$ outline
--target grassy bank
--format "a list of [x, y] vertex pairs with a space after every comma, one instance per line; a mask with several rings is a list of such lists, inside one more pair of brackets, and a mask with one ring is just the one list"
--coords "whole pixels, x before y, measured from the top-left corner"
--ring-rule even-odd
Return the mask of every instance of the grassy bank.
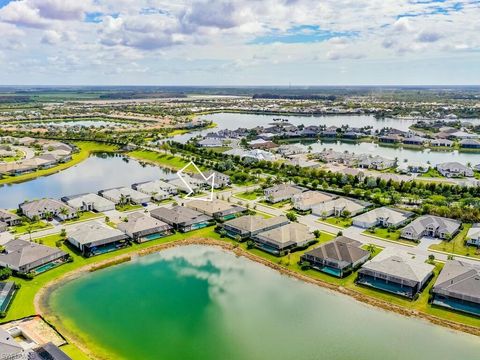
[[0, 185], [24, 182], [30, 180], [43, 176], [50, 175], [73, 166], [87, 159], [92, 153], [101, 152], [113, 152], [119, 149], [117, 146], [102, 143], [82, 141], [80, 142], [72, 142], [79, 148], [79, 152], [72, 155], [72, 160], [47, 169], [38, 170], [34, 172], [16, 176], [11, 176], [0, 179]]
[[159, 153], [154, 151], [142, 150], [138, 150], [134, 151], [128, 153], [127, 155], [138, 160], [142, 160], [148, 162], [172, 169], [177, 170], [182, 168], [190, 162], [178, 157], [171, 155]]

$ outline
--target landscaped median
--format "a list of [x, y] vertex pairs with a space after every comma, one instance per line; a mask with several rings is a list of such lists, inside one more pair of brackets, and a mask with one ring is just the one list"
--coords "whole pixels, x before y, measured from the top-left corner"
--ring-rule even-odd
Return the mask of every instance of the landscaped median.
[[72, 154], [72, 160], [47, 169], [38, 170], [33, 172], [15, 176], [11, 176], [0, 179], [0, 185], [14, 183], [18, 183], [34, 179], [35, 178], [43, 176], [50, 175], [75, 165], [87, 159], [92, 153], [105, 152], [113, 152], [118, 151], [118, 146], [103, 143], [84, 141], [77, 141], [72, 143], [79, 149], [79, 152]]

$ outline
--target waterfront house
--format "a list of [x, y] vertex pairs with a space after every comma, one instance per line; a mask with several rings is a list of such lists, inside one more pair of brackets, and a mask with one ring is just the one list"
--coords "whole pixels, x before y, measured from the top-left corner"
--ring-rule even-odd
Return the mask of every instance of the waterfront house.
[[371, 203], [354, 199], [343, 197], [339, 197], [316, 205], [312, 207], [312, 214], [324, 218], [332, 216], [337, 217], [345, 216], [348, 213], [348, 217], [352, 217], [364, 211], [364, 210], [372, 205]]
[[299, 211], [308, 211], [312, 209], [312, 207], [331, 200], [337, 197], [336, 195], [330, 195], [330, 194], [318, 191], [306, 191], [297, 194], [292, 197], [293, 208]]
[[19, 273], [26, 274], [32, 272], [40, 273], [65, 262], [68, 258], [68, 254], [62, 250], [19, 239], [15, 239], [9, 241], [3, 245], [4, 249], [0, 254], [0, 266], [7, 268]]
[[473, 264], [457, 260], [447, 260], [432, 289], [433, 298], [431, 302], [435, 305], [449, 309], [480, 316], [480, 265]]
[[213, 218], [198, 211], [185, 207], [176, 205], [171, 208], [161, 207], [150, 211], [151, 216], [172, 226], [176, 230], [182, 232], [186, 232], [206, 227], [214, 224], [215, 222]]
[[0, 221], [7, 224], [8, 226], [12, 226], [17, 225], [21, 223], [21, 220], [19, 216], [15, 214], [8, 211], [9, 210], [0, 209]]
[[412, 299], [421, 292], [433, 276], [434, 265], [426, 263], [424, 259], [407, 253], [397, 249], [387, 248], [375, 257], [364, 264], [358, 272], [356, 283]]
[[289, 200], [294, 196], [303, 192], [305, 189], [300, 187], [296, 185], [283, 184], [279, 184], [272, 187], [266, 188], [264, 191], [265, 198], [268, 202], [273, 203], [277, 203], [282, 201]]
[[171, 197], [171, 192], [165, 190], [166, 187], [171, 187], [175, 194], [177, 191], [175, 187], [160, 180], [156, 180], [142, 183], [133, 184], [132, 189], [148, 195], [154, 200], [159, 201], [165, 200]]
[[248, 210], [244, 207], [229, 203], [228, 202], [216, 199], [211, 200], [213, 201], [193, 200], [186, 203], [186, 206], [191, 209], [198, 211], [215, 219], [219, 221], [224, 221], [232, 219], [245, 213]]
[[[202, 174], [195, 173], [192, 177], [202, 182], [204, 186], [208, 188], [210, 187], [212, 183], [210, 178], [213, 174], [214, 180], [213, 185], [215, 189], [218, 189], [230, 186], [231, 182], [230, 180], [230, 176], [227, 175], [217, 171], [208, 170], [210, 171], [207, 171], [203, 172], [203, 177]], [[204, 180], [207, 179], [209, 180]]]
[[[15, 287], [15, 283], [12, 281], [7, 281], [5, 282], [0, 282], [0, 312], [6, 312], [12, 300], [16, 290]], [[1, 344], [0, 347], [1, 349]]]
[[72, 358], [65, 354], [61, 349], [51, 342], [49, 342], [33, 349], [29, 354], [28, 360], [72, 360]]
[[468, 139], [476, 139], [480, 137], [480, 135], [463, 131], [464, 130], [460, 130], [449, 134], [449, 138], [454, 139], [461, 139], [459, 140]]
[[250, 148], [253, 149], [261, 149], [266, 150], [276, 148], [279, 146], [271, 141], [267, 141], [262, 139], [257, 139], [252, 141], [251, 141], [248, 143]]
[[255, 246], [267, 252], [277, 256], [281, 256], [288, 252], [299, 248], [303, 248], [315, 242], [315, 236], [312, 234], [307, 226], [303, 224], [293, 222], [265, 231], [261, 232], [253, 236], [252, 239], [254, 242]]
[[62, 220], [72, 219], [78, 216], [76, 210], [70, 206], [58, 200], [46, 198], [44, 199], [29, 201], [20, 204], [19, 207], [21, 213], [30, 219], [37, 217], [41, 219], [48, 219], [53, 217], [57, 217]]
[[409, 162], [404, 162], [400, 164], [397, 168], [397, 172], [405, 174], [414, 173], [424, 173], [428, 171], [430, 167], [430, 165], [429, 164], [416, 161], [407, 161]]
[[134, 212], [127, 215], [122, 222], [117, 225], [117, 228], [122, 231], [133, 240], [140, 243], [160, 238], [169, 235], [173, 233], [173, 226], [140, 212]]
[[117, 204], [123, 204], [130, 203], [141, 204], [146, 203], [150, 201], [150, 195], [135, 190], [131, 188], [125, 187], [119, 187], [121, 188], [116, 188], [105, 190], [99, 191], [99, 195]]
[[163, 200], [161, 199], [164, 195], [164, 193], [171, 195], [175, 195], [178, 193], [177, 188], [173, 185], [166, 182], [162, 180], [155, 180], [153, 181], [138, 183], [133, 184], [132, 187], [133, 189], [144, 193], [149, 194], [156, 200]]
[[370, 228], [379, 226], [384, 228], [393, 227], [398, 227], [406, 223], [414, 214], [411, 212], [389, 207], [380, 207], [382, 208], [377, 208], [357, 216], [353, 220], [353, 225], [358, 227], [365, 228]]
[[220, 225], [220, 231], [225, 229], [227, 237], [228, 236], [235, 239], [238, 237], [241, 242], [256, 235], [262, 232], [271, 230], [289, 223], [289, 220], [284, 216], [278, 216], [270, 218], [265, 218], [258, 215], [247, 215], [230, 220]]
[[206, 148], [217, 147], [222, 147], [223, 145], [223, 139], [221, 138], [208, 137], [204, 139], [199, 141], [198, 140], [198, 145], [202, 147], [208, 147]]
[[105, 253], [122, 248], [128, 245], [127, 235], [123, 232], [98, 221], [93, 221], [79, 224], [74, 230], [68, 231], [67, 241], [78, 249], [82, 254], [84, 256], [88, 257]]
[[474, 175], [473, 170], [469, 167], [462, 164], [458, 162], [446, 162], [444, 163], [438, 164], [437, 163], [436, 168], [443, 176], [451, 178], [456, 177], [473, 177]]
[[[168, 185], [169, 184], [173, 186], [179, 191], [185, 193], [190, 193], [190, 191], [196, 192], [200, 190], [201, 188], [205, 187], [205, 183], [203, 179], [201, 180], [194, 178], [185, 173], [182, 173], [182, 178], [177, 177], [168, 181]], [[186, 182], [187, 184], [184, 183]]]
[[402, 141], [402, 137], [396, 134], [391, 134], [387, 135], [381, 136], [377, 140], [381, 143], [394, 144], [399, 143]]
[[430, 142], [430, 145], [433, 147], [452, 147], [454, 143], [453, 142], [453, 141], [446, 139], [435, 139]]
[[7, 360], [21, 360], [28, 359], [26, 351], [9, 332], [0, 327], [0, 348], [1, 352], [0, 353], [1, 357]]
[[278, 146], [277, 153], [285, 157], [289, 157], [293, 155], [304, 154], [308, 153], [308, 149], [305, 145], [299, 144], [283, 144], [283, 145]]
[[466, 237], [466, 244], [469, 245], [475, 246], [480, 248], [480, 223], [476, 223], [472, 225], [472, 226], [469, 230]]
[[422, 146], [426, 144], [429, 140], [423, 137], [422, 137], [414, 135], [409, 137], [408, 137], [403, 140], [403, 144], [408, 145]]
[[62, 197], [61, 200], [71, 207], [78, 211], [90, 211], [103, 212], [113, 210], [115, 209], [115, 203], [105, 198], [93, 193], [88, 193], [86, 194], [82, 194]]
[[362, 244], [360, 242], [344, 236], [340, 236], [335, 239], [305, 253], [301, 257], [301, 261], [305, 261], [309, 263], [312, 268], [340, 278], [345, 276], [364, 263], [370, 258], [370, 252], [361, 248]]
[[412, 240], [419, 240], [424, 237], [430, 237], [442, 239], [450, 239], [454, 237], [456, 233], [460, 230], [461, 222], [453, 219], [430, 215], [425, 215], [416, 219], [401, 230], [401, 237]]
[[358, 155], [357, 164], [358, 167], [366, 169], [383, 170], [390, 168], [395, 167], [397, 160], [384, 158], [378, 155], [374, 156], [363, 154], [359, 156]]
[[464, 139], [459, 142], [461, 148], [470, 149], [480, 149], [480, 141], [476, 139]]

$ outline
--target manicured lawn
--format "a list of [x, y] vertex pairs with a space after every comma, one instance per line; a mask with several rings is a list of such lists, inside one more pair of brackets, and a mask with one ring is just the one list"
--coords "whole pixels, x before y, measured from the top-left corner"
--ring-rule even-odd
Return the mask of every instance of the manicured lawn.
[[216, 147], [208, 148], [208, 150], [210, 150], [214, 152], [221, 153], [231, 150], [232, 148], [227, 146], [224, 146], [220, 147]]
[[443, 241], [439, 244], [430, 245], [429, 249], [434, 250], [440, 251], [447, 252], [460, 255], [473, 257], [480, 258], [480, 251], [476, 247], [472, 246], [466, 246], [464, 242], [467, 234], [472, 225], [470, 224], [463, 224], [463, 228], [452, 240], [448, 241]]
[[19, 235], [31, 232], [35, 232], [41, 230], [54, 227], [52, 225], [43, 221], [31, 222], [26, 222], [26, 221], [21, 224], [10, 228], [11, 233]]
[[0, 180], [0, 184], [16, 183], [25, 181], [33, 179], [38, 177], [52, 174], [70, 167], [79, 163], [88, 158], [92, 153], [99, 152], [113, 152], [119, 149], [118, 147], [113, 145], [95, 142], [79, 141], [81, 142], [72, 142], [79, 148], [79, 152], [72, 155], [72, 160], [62, 164], [53, 167], [48, 169], [39, 170], [31, 173], [15, 176], [6, 177]]
[[350, 218], [330, 217], [323, 220], [319, 220], [326, 223], [344, 228], [350, 227], [352, 224], [352, 219]]
[[142, 208], [142, 206], [137, 204], [121, 204], [123, 205], [118, 204], [116, 205], [115, 206], [116, 210], [124, 212], [129, 211], [140, 209]]
[[152, 151], [142, 150], [133, 151], [128, 153], [128, 155], [134, 158], [139, 160], [143, 160], [157, 164], [166, 167], [179, 170], [189, 163], [189, 162], [179, 157], [174, 156], [160, 153]]
[[[373, 253], [372, 251], [371, 255], [372, 253], [371, 258], [373, 258], [379, 254], [384, 248], [378, 246], [372, 245], [373, 247]], [[365, 250], [370, 250], [368, 245], [363, 245], [361, 248]]]
[[420, 177], [430, 177], [434, 178], [436, 177], [440, 178], [444, 177], [439, 173], [439, 171], [433, 168], [430, 168], [427, 172], [420, 175]]
[[260, 196], [263, 194], [259, 193], [258, 193], [254, 191], [245, 192], [236, 194], [234, 196], [242, 199], [250, 201], [255, 200]]
[[290, 200], [286, 200], [275, 203], [274, 204], [266, 201], [267, 200], [262, 200], [258, 202], [264, 205], [272, 207], [279, 209], [282, 209], [288, 206], [289, 209], [291, 206], [291, 202]]
[[363, 234], [377, 237], [392, 241], [395, 241], [409, 245], [414, 245], [415, 247], [416, 243], [415, 242], [400, 238], [400, 234], [401, 234], [400, 230], [389, 230], [385, 228], [375, 228], [373, 233], [368, 230], [364, 230]]
[[104, 217], [104, 214], [102, 213], [97, 213], [89, 211], [85, 211], [87, 212], [82, 212], [80, 213], [78, 218], [72, 219], [67, 220], [62, 223], [67, 224], [74, 223], [84, 221], [92, 219]]

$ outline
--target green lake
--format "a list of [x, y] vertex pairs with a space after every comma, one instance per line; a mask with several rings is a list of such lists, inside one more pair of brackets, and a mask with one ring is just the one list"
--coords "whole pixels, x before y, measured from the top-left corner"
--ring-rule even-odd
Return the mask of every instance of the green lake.
[[52, 311], [72, 330], [101, 353], [108, 352], [111, 359], [241, 360], [274, 359], [316, 360], [355, 359], [409, 359], [480, 359], [480, 338], [458, 333], [415, 319], [407, 318], [370, 307], [345, 296], [287, 277], [261, 265], [219, 249], [205, 246], [188, 246], [170, 249], [163, 252], [136, 259], [131, 262], [89, 274], [66, 284], [53, 292], [49, 300]]

